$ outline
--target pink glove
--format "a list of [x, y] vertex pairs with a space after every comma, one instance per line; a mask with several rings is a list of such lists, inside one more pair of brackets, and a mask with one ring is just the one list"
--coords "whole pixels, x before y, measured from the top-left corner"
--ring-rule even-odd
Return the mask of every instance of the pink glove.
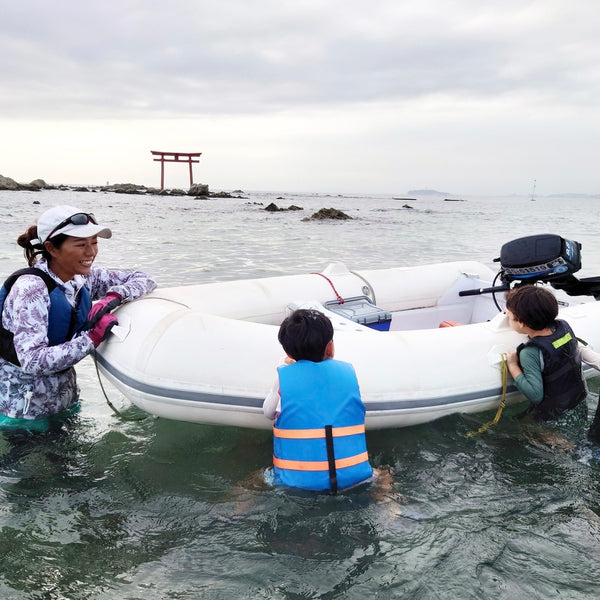
[[102, 315], [91, 330], [89, 331], [89, 335], [96, 349], [105, 338], [113, 327], [119, 323], [117, 319], [114, 315], [107, 313]]
[[122, 296], [115, 292], [108, 292], [105, 297], [94, 304], [88, 314], [85, 329], [92, 329], [104, 314], [112, 312], [111, 311], [122, 303]]

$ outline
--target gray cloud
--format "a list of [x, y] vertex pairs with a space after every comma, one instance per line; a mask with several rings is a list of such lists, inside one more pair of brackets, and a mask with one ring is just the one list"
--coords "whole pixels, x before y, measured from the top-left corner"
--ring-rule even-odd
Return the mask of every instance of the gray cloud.
[[92, 3], [22, 0], [5, 5], [0, 26], [0, 74], [5, 92], [0, 99], [1, 113], [14, 118], [141, 118], [226, 113], [252, 113], [300, 107], [411, 99], [439, 94], [475, 97], [523, 94], [544, 103], [565, 102], [585, 105], [596, 101], [600, 47], [597, 40], [598, 11], [584, 2], [505, 2], [493, 9], [494, 3], [464, 1], [428, 3], [385, 1], [368, 4], [351, 0], [344, 2], [173, 1], [163, 4], [130, 1]]

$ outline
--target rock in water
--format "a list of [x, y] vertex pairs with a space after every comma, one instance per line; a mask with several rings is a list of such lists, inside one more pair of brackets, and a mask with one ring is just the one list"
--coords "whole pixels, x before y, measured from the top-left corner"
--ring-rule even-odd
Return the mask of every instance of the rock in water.
[[342, 220], [352, 219], [352, 217], [341, 211], [337, 209], [333, 208], [321, 208], [318, 212], [314, 213], [311, 217], [307, 217], [303, 219], [303, 221], [314, 220], [323, 220], [327, 219]]
[[208, 184], [193, 184], [187, 193], [191, 196], [209, 196], [209, 188]]

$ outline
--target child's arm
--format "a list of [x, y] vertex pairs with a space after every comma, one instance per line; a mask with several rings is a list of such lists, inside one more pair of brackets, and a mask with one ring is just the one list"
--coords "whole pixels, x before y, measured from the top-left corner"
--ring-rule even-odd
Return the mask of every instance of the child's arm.
[[520, 368], [515, 351], [507, 353], [507, 364], [510, 372], [514, 379], [515, 385], [520, 392], [527, 397], [529, 401], [535, 404], [539, 404], [543, 399], [544, 392], [540, 357], [538, 348], [530, 346], [522, 349], [518, 357], [521, 364]]
[[600, 371], [600, 354], [595, 352], [588, 346], [583, 345], [579, 344], [578, 348], [580, 357], [581, 360], [587, 364]]
[[277, 374], [273, 383], [272, 389], [271, 390], [265, 399], [263, 403], [263, 411], [265, 416], [270, 420], [274, 420], [279, 406], [280, 401], [279, 386], [279, 378]]
[[[275, 419], [277, 413], [280, 409], [280, 405], [279, 378], [277, 373], [271, 390], [263, 402], [263, 411], [266, 417], [271, 420]], [[287, 356], [279, 360], [279, 366], [292, 364], [294, 360]]]

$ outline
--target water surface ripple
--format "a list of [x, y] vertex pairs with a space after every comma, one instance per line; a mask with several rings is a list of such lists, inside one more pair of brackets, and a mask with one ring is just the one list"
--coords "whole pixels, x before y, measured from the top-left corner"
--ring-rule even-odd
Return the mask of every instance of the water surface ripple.
[[[0, 433], [0, 598], [103, 600], [107, 599], [334, 598], [482, 599], [548, 598], [595, 599], [600, 578], [600, 450], [585, 442], [585, 423], [577, 422], [558, 430], [550, 426], [526, 427], [508, 410], [496, 427], [473, 439], [465, 436], [492, 415], [454, 416], [414, 428], [368, 432], [368, 444], [373, 463], [394, 473], [390, 490], [359, 489], [334, 497], [285, 492], [264, 486], [259, 474], [271, 461], [270, 432], [172, 422], [165, 419], [121, 420], [110, 411], [100, 390], [92, 361], [86, 358], [78, 368], [84, 401], [80, 412], [57, 430], [35, 434], [8, 432]], [[351, 197], [262, 192], [246, 193], [244, 199], [205, 200], [56, 191], [0, 193], [0, 269], [4, 277], [24, 263], [14, 240], [44, 207], [64, 202], [92, 211], [115, 232], [112, 240], [101, 240], [101, 265], [136, 266], [153, 273], [162, 286], [315, 271], [340, 260], [353, 270], [474, 258], [492, 265], [503, 242], [532, 233], [556, 233], [583, 243], [584, 276], [600, 275], [600, 246], [593, 217], [599, 201], [586, 198], [465, 198], [463, 202], [445, 202], [441, 197], [420, 197], [409, 203], [384, 196]], [[344, 222], [304, 222], [300, 219], [323, 207], [339, 208], [354, 218]], [[144, 415], [110, 387], [111, 400], [131, 419]], [[268, 203], [303, 206], [304, 211], [268, 213], [263, 210]], [[598, 384], [593, 380], [588, 410], [595, 411]]]

